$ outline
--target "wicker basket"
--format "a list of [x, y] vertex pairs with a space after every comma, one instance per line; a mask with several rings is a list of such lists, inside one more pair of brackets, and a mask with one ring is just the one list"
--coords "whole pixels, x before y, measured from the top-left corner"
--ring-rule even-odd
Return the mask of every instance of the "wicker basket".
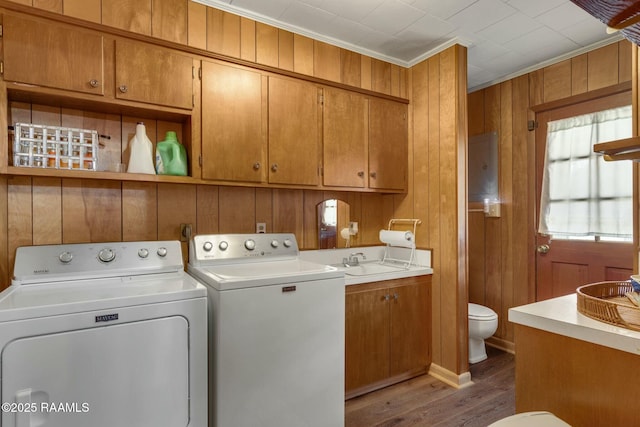
[[577, 308], [579, 312], [596, 320], [602, 321], [613, 325], [637, 331], [640, 331], [640, 308], [636, 307], [624, 294], [634, 291], [629, 281], [620, 282], [602, 282], [585, 285], [577, 288]]

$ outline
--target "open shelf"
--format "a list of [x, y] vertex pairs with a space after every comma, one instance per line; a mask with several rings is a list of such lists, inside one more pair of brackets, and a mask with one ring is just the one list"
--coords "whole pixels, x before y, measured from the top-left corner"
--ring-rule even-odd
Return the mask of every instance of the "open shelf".
[[631, 160], [636, 161], [640, 161], [640, 137], [634, 137], [625, 139], [602, 143], [595, 144], [593, 148], [594, 152], [603, 154], [606, 161]]

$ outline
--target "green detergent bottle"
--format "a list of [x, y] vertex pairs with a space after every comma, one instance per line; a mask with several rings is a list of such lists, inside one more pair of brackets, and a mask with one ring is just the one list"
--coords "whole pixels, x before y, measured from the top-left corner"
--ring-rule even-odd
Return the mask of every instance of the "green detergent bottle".
[[177, 139], [176, 133], [173, 131], [168, 131], [166, 134], [165, 140], [157, 143], [156, 148], [156, 171], [158, 175], [172, 175], [187, 176], [187, 160], [186, 151], [184, 147]]

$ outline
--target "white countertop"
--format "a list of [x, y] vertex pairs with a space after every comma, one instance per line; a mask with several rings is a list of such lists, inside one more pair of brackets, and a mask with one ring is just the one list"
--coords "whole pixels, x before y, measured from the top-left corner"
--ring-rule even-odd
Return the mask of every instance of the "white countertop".
[[578, 312], [577, 307], [577, 294], [572, 294], [565, 296], [559, 297], [509, 309], [509, 321], [518, 324], [542, 330], [604, 346], [635, 354], [640, 354], [640, 332], [630, 330], [592, 319]]

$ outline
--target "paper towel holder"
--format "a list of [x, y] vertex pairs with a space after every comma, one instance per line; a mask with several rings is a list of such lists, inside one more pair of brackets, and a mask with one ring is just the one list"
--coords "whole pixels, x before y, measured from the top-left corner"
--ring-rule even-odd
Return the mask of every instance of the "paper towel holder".
[[[413, 265], [415, 258], [416, 245], [414, 244], [412, 248], [408, 259], [402, 259], [392, 258], [390, 255], [390, 248], [394, 246], [387, 244], [385, 248], [383, 258], [380, 263], [382, 264], [388, 261], [395, 263], [399, 263], [404, 264], [404, 268], [407, 269]], [[415, 239], [417, 225], [421, 224], [421, 219], [390, 219], [388, 226], [388, 230], [392, 230], [393, 225], [404, 223], [405, 224], [412, 224], [412, 232]]]

